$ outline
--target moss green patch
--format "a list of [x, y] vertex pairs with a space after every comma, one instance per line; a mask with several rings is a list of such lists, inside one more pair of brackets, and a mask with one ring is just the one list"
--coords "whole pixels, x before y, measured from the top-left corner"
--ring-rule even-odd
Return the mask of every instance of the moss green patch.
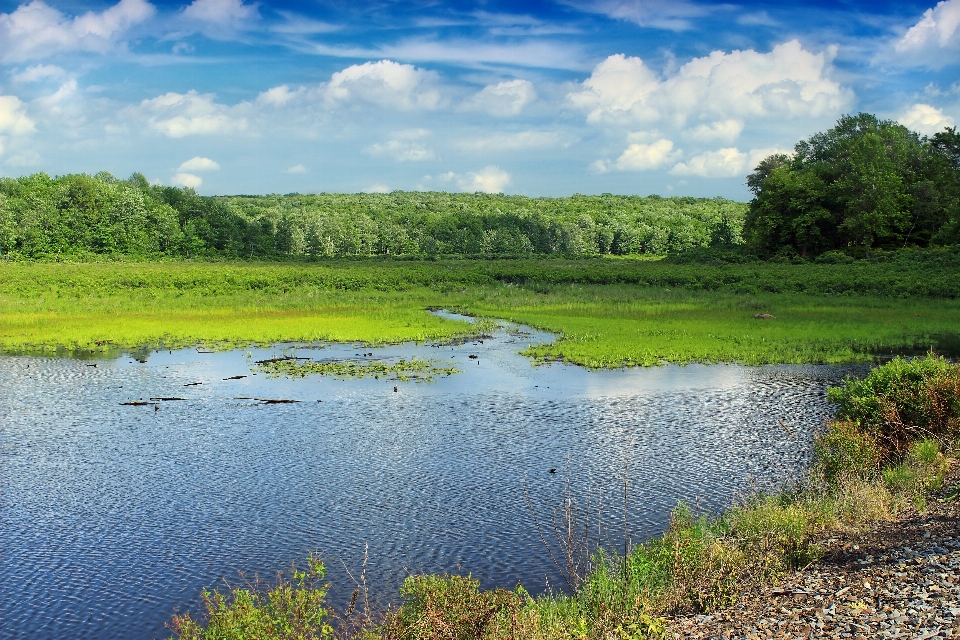
[[338, 379], [385, 378], [397, 381], [431, 382], [438, 376], [448, 376], [462, 372], [450, 363], [429, 359], [421, 359], [414, 357], [408, 360], [403, 358], [394, 361], [376, 360], [366, 360], [304, 361], [293, 358], [274, 359], [257, 363], [258, 369], [271, 377], [301, 378], [313, 374], [333, 377]]

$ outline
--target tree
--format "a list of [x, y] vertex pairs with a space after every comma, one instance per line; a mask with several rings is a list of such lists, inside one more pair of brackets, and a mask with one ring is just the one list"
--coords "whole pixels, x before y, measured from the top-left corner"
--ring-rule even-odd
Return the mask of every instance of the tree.
[[763, 256], [785, 251], [805, 256], [829, 250], [858, 246], [868, 255], [874, 247], [890, 248], [948, 240], [956, 225], [960, 188], [957, 181], [960, 169], [960, 138], [952, 128], [925, 139], [895, 122], [880, 120], [871, 114], [842, 117], [833, 128], [797, 143], [792, 157], [781, 154], [766, 157], [747, 178], [747, 185], [755, 195], [745, 222], [745, 236]]

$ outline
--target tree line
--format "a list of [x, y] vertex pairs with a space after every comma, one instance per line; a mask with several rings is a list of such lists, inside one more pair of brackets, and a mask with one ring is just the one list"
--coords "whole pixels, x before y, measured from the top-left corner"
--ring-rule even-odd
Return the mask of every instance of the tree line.
[[328, 194], [209, 197], [199, 195], [192, 189], [152, 185], [139, 173], [124, 181], [106, 173], [51, 176], [41, 173], [25, 177], [0, 179], [0, 252], [9, 257], [40, 258], [80, 256], [92, 254], [141, 256], [218, 257], [250, 259], [390, 256], [416, 258], [453, 256], [474, 257], [567, 256], [666, 254], [722, 241], [739, 243], [747, 205], [723, 199], [670, 198], [602, 195], [559, 198], [532, 198], [494, 194], [456, 194], [436, 192], [395, 192], [388, 194]]

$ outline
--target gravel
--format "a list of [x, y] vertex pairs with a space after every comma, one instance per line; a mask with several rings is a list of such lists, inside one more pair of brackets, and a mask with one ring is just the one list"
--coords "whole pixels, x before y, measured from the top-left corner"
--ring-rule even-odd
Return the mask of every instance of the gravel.
[[836, 536], [822, 541], [827, 553], [823, 559], [805, 570], [792, 573], [774, 588], [743, 594], [737, 606], [711, 614], [679, 617], [671, 622], [668, 637], [713, 640], [776, 638], [901, 638], [913, 640], [940, 638], [960, 638], [960, 506], [957, 501], [942, 502], [934, 495], [924, 513], [910, 512], [896, 521], [880, 523], [854, 534]]

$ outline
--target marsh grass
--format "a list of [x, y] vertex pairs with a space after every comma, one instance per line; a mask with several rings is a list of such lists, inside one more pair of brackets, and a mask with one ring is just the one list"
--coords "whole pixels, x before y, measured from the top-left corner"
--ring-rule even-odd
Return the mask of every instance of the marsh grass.
[[[346, 262], [314, 265], [205, 263], [1, 264], [0, 269], [0, 350], [8, 353], [107, 354], [143, 347], [173, 348], [198, 344], [221, 348], [281, 342], [339, 341], [378, 344], [411, 341], [452, 341], [487, 331], [494, 318], [523, 323], [559, 334], [553, 343], [530, 346], [524, 353], [539, 362], [558, 360], [595, 368], [698, 362], [737, 362], [749, 364], [871, 361], [885, 354], [926, 350], [950, 342], [960, 324], [960, 301], [944, 298], [825, 294], [843, 274], [817, 271], [827, 267], [849, 269], [848, 265], [754, 265], [717, 276], [718, 267], [633, 260], [530, 261]], [[912, 273], [882, 265], [864, 265], [872, 277], [889, 282], [889, 292], [914, 291]], [[441, 319], [426, 309], [447, 308], [479, 317], [481, 325]], [[745, 293], [732, 284], [749, 277], [767, 288]], [[812, 277], [810, 287], [799, 291], [790, 283], [798, 277]], [[777, 318], [759, 321], [752, 316], [765, 312]], [[863, 282], [862, 291], [875, 291]]]

